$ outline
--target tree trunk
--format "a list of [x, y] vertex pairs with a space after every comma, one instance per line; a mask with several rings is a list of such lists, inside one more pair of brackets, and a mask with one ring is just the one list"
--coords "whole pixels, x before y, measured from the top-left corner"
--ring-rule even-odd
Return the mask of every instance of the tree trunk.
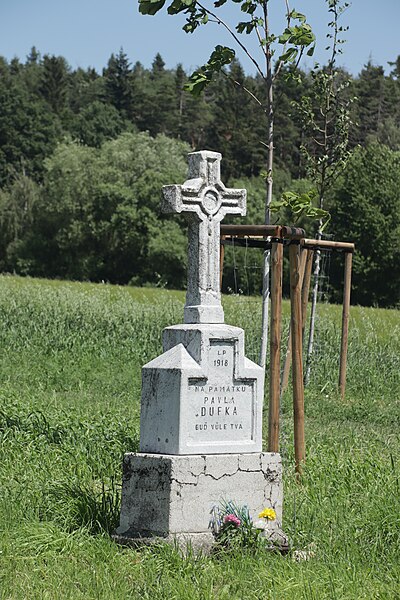
[[[268, 144], [267, 169], [266, 188], [265, 222], [266, 226], [270, 224], [270, 207], [272, 199], [273, 181], [273, 156], [274, 148], [273, 144], [274, 122], [273, 97], [273, 87], [271, 57], [267, 62], [267, 79], [266, 84], [267, 90]], [[263, 278], [262, 307], [262, 324], [260, 354], [259, 364], [264, 370], [266, 367], [267, 346], [268, 338], [269, 303], [270, 291], [270, 250], [266, 250], [264, 253]]]
[[[311, 359], [313, 351], [314, 335], [315, 331], [316, 311], [318, 295], [320, 271], [321, 255], [321, 251], [317, 250], [315, 255], [314, 278], [312, 297], [312, 301], [310, 317], [310, 324], [306, 363], [304, 382], [305, 386], [309, 384], [311, 371]], [[322, 224], [322, 220], [320, 220], [318, 230], [316, 237], [317, 240], [321, 240], [322, 235], [321, 230]]]

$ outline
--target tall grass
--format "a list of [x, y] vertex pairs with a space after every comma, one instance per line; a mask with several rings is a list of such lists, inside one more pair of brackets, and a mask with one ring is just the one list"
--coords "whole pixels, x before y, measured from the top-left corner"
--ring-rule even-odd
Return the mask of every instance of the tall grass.
[[[310, 560], [297, 562], [288, 557], [243, 552], [215, 557], [182, 557], [175, 549], [165, 546], [139, 551], [118, 548], [108, 537], [118, 520], [122, 455], [138, 448], [141, 365], [161, 352], [161, 328], [182, 321], [183, 294], [99, 285], [79, 284], [0, 277], [0, 342], [1, 348], [0, 399], [0, 598], [105, 598], [198, 599], [399, 598], [400, 580], [400, 455], [399, 422], [400, 326], [397, 312], [353, 307], [351, 314], [347, 397], [343, 403], [337, 393], [340, 329], [340, 307], [320, 305], [311, 385], [306, 389], [306, 426], [307, 460], [303, 484], [296, 483], [293, 471], [292, 413], [290, 388], [283, 398], [281, 449], [284, 462], [285, 484], [284, 527], [295, 549], [303, 550]], [[224, 298], [226, 322], [245, 327], [248, 357], [256, 359], [259, 345], [259, 303], [252, 298]], [[285, 303], [284, 332], [288, 327], [288, 307]]]

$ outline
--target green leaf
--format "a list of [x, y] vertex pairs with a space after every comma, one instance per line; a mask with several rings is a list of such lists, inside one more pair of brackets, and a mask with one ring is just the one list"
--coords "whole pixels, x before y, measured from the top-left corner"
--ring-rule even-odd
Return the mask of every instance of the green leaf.
[[236, 27], [236, 29], [239, 33], [243, 33], [244, 30], [246, 30], [246, 34], [250, 34], [253, 29], [254, 29], [256, 25], [256, 21], [251, 21], [247, 22], [239, 22]]
[[164, 7], [166, 0], [139, 0], [139, 13], [146, 15], [154, 15], [160, 10]]
[[305, 15], [302, 14], [293, 10], [290, 13], [290, 17], [293, 19], [298, 20], [303, 23], [307, 20], [306, 19]]
[[169, 6], [167, 10], [168, 14], [172, 15], [177, 14], [187, 9], [188, 8], [186, 4], [180, 0], [174, 0], [174, 2]]
[[298, 52], [299, 51], [295, 48], [291, 47], [284, 53], [279, 57], [279, 60], [285, 62], [290, 62], [294, 61], [297, 56]]
[[211, 80], [208, 80], [206, 73], [201, 70], [201, 68], [194, 72], [186, 83], [184, 84], [183, 89], [189, 92], [196, 97], [198, 97], [206, 86], [210, 83]]
[[209, 63], [214, 64], [218, 62], [222, 63], [220, 68], [225, 64], [230, 64], [235, 57], [235, 51], [228, 47], [217, 45], [210, 57]]
[[258, 5], [250, 0], [245, 0], [245, 1], [241, 6], [241, 11], [252, 15], [255, 11]]
[[280, 207], [284, 206], [290, 209], [291, 212], [299, 218], [302, 215], [312, 219], [325, 220], [324, 228], [330, 220], [330, 215], [328, 211], [313, 206], [313, 203], [316, 199], [318, 194], [316, 189], [312, 189], [307, 192], [301, 194], [289, 191], [282, 194], [281, 199], [275, 206]]
[[314, 42], [315, 42], [315, 36], [308, 24], [302, 24], [292, 27], [286, 28], [279, 38], [279, 43], [283, 44], [288, 43], [292, 44], [296, 46], [308, 46]]
[[214, 50], [211, 55], [208, 62], [193, 73], [185, 84], [184, 89], [197, 97], [201, 94], [201, 93], [211, 82], [214, 74], [221, 71], [224, 66], [231, 63], [235, 57], [235, 53], [233, 49], [224, 46], [218, 45]]
[[287, 28], [286, 28], [283, 34], [280, 35], [278, 41], [280, 42], [278, 43], [284, 44], [290, 39], [291, 35], [291, 31]]
[[197, 27], [198, 25], [198, 24], [190, 22], [191, 23], [187, 23], [181, 28], [187, 33], [193, 33]]
[[270, 205], [270, 211], [273, 213], [279, 212], [279, 210], [286, 204], [282, 201], [272, 201]]
[[315, 44], [309, 48], [307, 52], [307, 56], [313, 56], [315, 49]]

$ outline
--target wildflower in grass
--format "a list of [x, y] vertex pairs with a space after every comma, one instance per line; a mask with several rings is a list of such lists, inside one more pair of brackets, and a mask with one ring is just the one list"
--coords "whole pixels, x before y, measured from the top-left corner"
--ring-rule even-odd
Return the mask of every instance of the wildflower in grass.
[[270, 520], [275, 520], [276, 518], [276, 513], [274, 509], [270, 508], [265, 508], [260, 512], [258, 516], [263, 519]]
[[224, 524], [231, 524], [235, 526], [236, 527], [240, 527], [241, 523], [241, 520], [235, 515], [231, 513], [232, 514], [225, 515], [223, 520]]
[[210, 526], [214, 534], [217, 543], [220, 548], [226, 548], [245, 547], [254, 549], [259, 547], [263, 542], [261, 535], [261, 528], [256, 528], [250, 515], [249, 508], [245, 505], [241, 506], [232, 501], [221, 501], [220, 506], [214, 506], [211, 513]]

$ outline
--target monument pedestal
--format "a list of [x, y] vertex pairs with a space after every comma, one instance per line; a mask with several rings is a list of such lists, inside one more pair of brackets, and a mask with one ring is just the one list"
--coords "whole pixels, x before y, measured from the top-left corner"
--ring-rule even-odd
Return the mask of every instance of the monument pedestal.
[[264, 373], [260, 367], [245, 357], [244, 346], [244, 331], [240, 328], [222, 324], [184, 324], [166, 328], [163, 333], [164, 353], [145, 365], [142, 370], [142, 388], [140, 438], [140, 451], [145, 453], [194, 455], [262, 452], [262, 412], [264, 381]]
[[266, 507], [273, 507], [277, 516], [276, 520], [269, 522], [265, 533], [271, 544], [286, 547], [287, 541], [281, 529], [282, 515], [282, 471], [280, 455], [275, 453], [224, 454], [208, 455], [169, 455], [134, 453], [127, 453], [124, 458], [121, 514], [120, 525], [116, 532], [117, 541], [132, 545], [146, 545], [160, 540], [177, 543], [182, 549], [190, 545], [195, 550], [210, 550], [214, 540], [210, 524], [213, 509], [223, 502], [232, 501], [239, 506], [247, 506], [254, 521], [258, 521], [258, 514]]

